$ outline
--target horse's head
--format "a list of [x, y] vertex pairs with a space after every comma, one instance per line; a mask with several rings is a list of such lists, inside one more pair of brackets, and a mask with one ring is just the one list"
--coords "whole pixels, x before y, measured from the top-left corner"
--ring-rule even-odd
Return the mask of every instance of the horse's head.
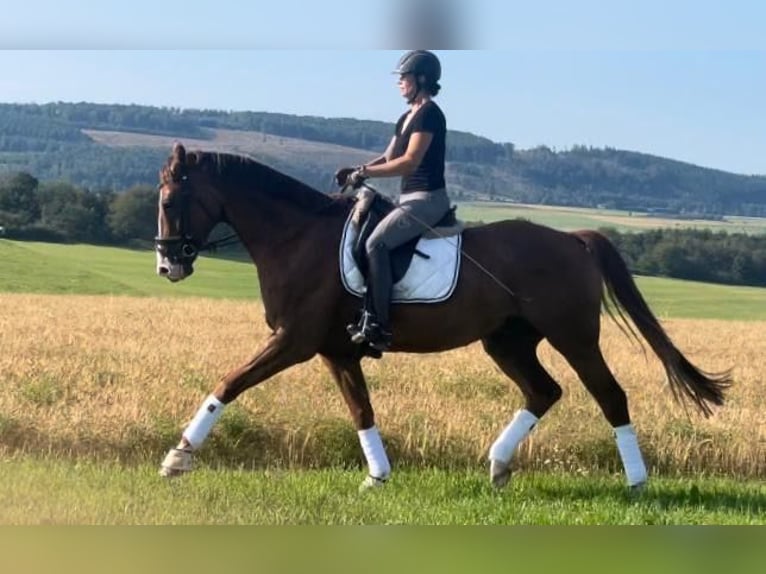
[[157, 262], [157, 273], [173, 282], [180, 281], [193, 273], [193, 265], [200, 251], [205, 249], [208, 235], [213, 228], [222, 218], [222, 208], [212, 187], [205, 169], [199, 160], [199, 155], [193, 153], [187, 154], [182, 144], [176, 142], [171, 156], [160, 172], [158, 218], [158, 232], [155, 242]]

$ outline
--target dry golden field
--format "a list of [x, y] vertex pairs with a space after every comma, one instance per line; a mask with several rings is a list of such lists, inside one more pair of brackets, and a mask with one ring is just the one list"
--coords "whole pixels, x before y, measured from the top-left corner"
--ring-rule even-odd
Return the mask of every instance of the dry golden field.
[[[267, 334], [261, 303], [202, 299], [157, 299], [120, 297], [4, 294], [0, 294], [0, 447], [5, 452], [31, 452], [58, 456], [130, 462], [159, 459], [177, 441], [182, 427], [223, 373], [249, 358]], [[762, 375], [766, 344], [766, 325], [762, 322], [668, 320], [663, 322], [676, 344], [695, 364], [711, 372], [733, 367], [735, 383], [726, 406], [708, 420], [673, 403], [658, 361], [627, 338], [606, 319], [602, 340], [606, 358], [627, 392], [634, 420], [651, 471], [667, 474], [726, 474], [751, 478], [766, 474], [766, 389]], [[378, 421], [394, 465], [472, 468], [483, 463], [487, 448], [521, 402], [521, 395], [482, 352], [479, 344], [439, 355], [394, 355], [364, 363]], [[316, 359], [285, 372], [245, 394], [227, 410], [199, 457], [207, 464], [252, 467], [360, 465], [358, 442], [341, 397], [320, 361]], [[543, 344], [540, 356], [566, 391], [563, 400], [542, 420], [517, 457], [519, 467], [559, 469], [586, 474], [593, 469], [619, 471], [619, 462], [608, 425], [571, 370], [556, 353]]]

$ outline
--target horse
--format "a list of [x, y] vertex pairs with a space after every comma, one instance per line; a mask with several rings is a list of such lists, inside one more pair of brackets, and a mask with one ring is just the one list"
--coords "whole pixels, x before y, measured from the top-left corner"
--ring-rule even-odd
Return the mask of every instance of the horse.
[[[488, 450], [490, 484], [500, 488], [510, 480], [512, 457], [517, 446], [563, 394], [561, 388], [539, 361], [535, 350], [544, 339], [570, 364], [611, 425], [629, 489], [641, 489], [647, 481], [647, 472], [630, 417], [626, 394], [607, 366], [599, 345], [602, 312], [606, 313], [639, 341], [638, 331], [664, 367], [673, 397], [682, 404], [692, 403], [706, 417], [724, 403], [725, 392], [731, 383], [730, 371], [714, 374], [697, 368], [675, 346], [643, 298], [618, 250], [604, 234], [591, 230], [564, 232], [517, 218], [467, 228], [463, 231], [459, 277], [451, 297], [439, 303], [393, 304], [391, 314], [393, 337], [390, 352], [429, 353], [446, 351], [478, 341], [500, 370], [517, 385], [525, 401]], [[361, 299], [344, 288], [339, 273], [339, 243], [356, 200], [344, 194], [325, 194], [250, 157], [214, 152], [188, 151], [178, 142], [160, 172], [156, 254], [158, 275], [176, 283], [192, 275], [197, 254], [215, 245], [207, 240], [213, 228], [222, 221], [230, 226], [257, 268], [266, 320], [271, 332], [261, 349], [240, 366], [228, 372], [212, 390], [161, 465], [160, 474], [169, 478], [192, 470], [192, 453], [200, 448], [226, 406], [246, 391], [285, 369], [319, 356], [327, 367], [347, 404], [369, 470], [359, 489], [383, 486], [392, 471], [378, 428], [361, 364], [370, 349], [351, 342], [346, 327], [358, 314]]]

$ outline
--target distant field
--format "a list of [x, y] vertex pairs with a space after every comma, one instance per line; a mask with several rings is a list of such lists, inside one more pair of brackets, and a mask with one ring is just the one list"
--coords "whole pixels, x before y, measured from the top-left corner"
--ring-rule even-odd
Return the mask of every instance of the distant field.
[[755, 320], [760, 321], [766, 319], [766, 288], [728, 286], [654, 277], [637, 277], [637, 283], [656, 315], [660, 318], [698, 318], [732, 320]]
[[[234, 299], [258, 299], [259, 289], [255, 267], [250, 263], [201, 257], [192, 278], [174, 285], [156, 275], [154, 252], [85, 245], [66, 245], [0, 240], [0, 292], [27, 293], [150, 296], [165, 297], [185, 297], [189, 296]], [[766, 289], [707, 284], [661, 278], [639, 277], [637, 282], [658, 316], [662, 317], [766, 320]]]
[[611, 227], [623, 232], [631, 231], [638, 232], [656, 228], [667, 228], [682, 229], [691, 228], [752, 234], [766, 234], [766, 218], [727, 217], [722, 221], [694, 220], [682, 220], [649, 216], [645, 213], [610, 210], [500, 203], [484, 203], [468, 202], [458, 204], [458, 218], [467, 221], [482, 221], [486, 223], [504, 219], [522, 218], [563, 230], [590, 228]]
[[196, 264], [193, 278], [175, 285], [157, 276], [155, 269], [155, 253], [150, 250], [143, 251], [87, 245], [68, 245], [0, 240], [0, 292], [67, 294], [98, 294], [171, 297], [182, 296], [195, 296], [219, 298], [259, 298], [259, 287], [255, 268], [252, 264], [204, 257]]

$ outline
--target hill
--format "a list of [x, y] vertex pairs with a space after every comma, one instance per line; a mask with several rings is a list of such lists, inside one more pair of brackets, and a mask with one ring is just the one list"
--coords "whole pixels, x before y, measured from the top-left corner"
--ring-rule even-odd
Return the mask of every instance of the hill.
[[[0, 172], [24, 171], [42, 180], [65, 180], [86, 188], [120, 190], [138, 184], [152, 184], [173, 140], [182, 139], [188, 146], [253, 155], [319, 189], [330, 190], [332, 173], [340, 166], [358, 163], [382, 151], [394, 130], [392, 124], [346, 118], [322, 118], [260, 112], [238, 112], [81, 103], [52, 103], [48, 104], [0, 104]], [[544, 146], [526, 150], [518, 149], [510, 142], [498, 143], [470, 133], [450, 131], [448, 138], [448, 185], [453, 198], [461, 200], [485, 200], [653, 211], [671, 215], [717, 217], [722, 214], [766, 217], [766, 176], [739, 175], [646, 154], [609, 148], [576, 147], [560, 152]], [[392, 190], [396, 182], [389, 181], [384, 188]]]

